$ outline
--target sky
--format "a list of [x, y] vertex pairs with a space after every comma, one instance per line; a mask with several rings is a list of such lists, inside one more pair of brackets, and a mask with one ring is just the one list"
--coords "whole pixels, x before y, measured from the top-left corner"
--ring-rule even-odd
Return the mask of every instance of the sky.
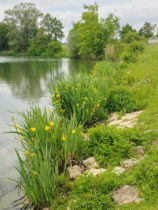
[[134, 28], [138, 29], [142, 26], [145, 21], [148, 21], [154, 24], [158, 24], [158, 0], [93, 0], [39, 0], [0, 0], [0, 22], [4, 17], [4, 11], [11, 8], [16, 4], [23, 2], [30, 2], [36, 4], [37, 8], [41, 10], [44, 13], [50, 13], [55, 16], [63, 22], [65, 35], [67, 35], [69, 30], [71, 29], [72, 23], [79, 20], [83, 11], [83, 4], [92, 4], [95, 2], [97, 2], [99, 6], [99, 15], [104, 18], [111, 12], [115, 13], [115, 15], [119, 16], [121, 25], [128, 23], [132, 25]]

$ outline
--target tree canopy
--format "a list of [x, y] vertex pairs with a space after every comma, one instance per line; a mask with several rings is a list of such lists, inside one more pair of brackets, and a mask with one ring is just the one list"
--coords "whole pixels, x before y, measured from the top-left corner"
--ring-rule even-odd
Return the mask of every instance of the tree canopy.
[[14, 6], [12, 9], [5, 11], [5, 17], [4, 21], [9, 27], [8, 37], [9, 39], [9, 44], [10, 48], [15, 49], [18, 51], [25, 51], [28, 46], [29, 40], [30, 39], [31, 39], [36, 35], [38, 22], [39, 17], [41, 17], [42, 13], [36, 8], [34, 4], [30, 3], [21, 3], [19, 4]]

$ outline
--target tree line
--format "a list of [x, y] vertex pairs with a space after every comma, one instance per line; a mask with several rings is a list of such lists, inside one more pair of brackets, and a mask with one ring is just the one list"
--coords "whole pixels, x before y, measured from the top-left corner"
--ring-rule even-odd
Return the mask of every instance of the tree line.
[[99, 18], [98, 8], [99, 8], [96, 3], [91, 5], [84, 5], [84, 10], [85, 10], [82, 14], [81, 19], [77, 22], [73, 23], [73, 26], [68, 35], [67, 41], [68, 51], [68, 55], [71, 57], [77, 57], [102, 58], [109, 53], [111, 57], [117, 56], [116, 54], [121, 54], [119, 49], [121, 47], [122, 55], [126, 60], [135, 58], [128, 58], [127, 54], [132, 50], [137, 54], [136, 52], [142, 51], [143, 45], [144, 41], [145, 43], [145, 38], [150, 38], [154, 36], [154, 32], [155, 26], [148, 22], [145, 22], [138, 32], [130, 25], [126, 23], [122, 28], [119, 22], [119, 17], [115, 16], [115, 14], [111, 13], [105, 18]]
[[36, 8], [35, 4], [31, 3], [21, 3], [16, 5], [11, 9], [4, 12], [5, 18], [0, 24], [0, 51], [9, 50], [16, 52], [27, 52], [31, 55], [40, 56], [47, 56], [56, 57], [60, 56], [62, 49], [61, 40], [64, 36], [63, 29], [63, 25], [60, 20], [48, 13], [44, 14]]
[[[92, 58], [97, 58], [110, 57], [114, 59], [120, 53], [120, 49], [124, 49], [121, 56], [127, 57], [128, 52], [132, 49], [135, 52], [142, 51], [142, 44], [140, 44], [145, 42], [145, 38], [150, 38], [154, 36], [154, 31], [156, 26], [148, 22], [145, 22], [138, 32], [130, 25], [126, 24], [121, 27], [119, 21], [119, 17], [115, 16], [115, 14], [111, 13], [105, 18], [99, 18], [98, 10], [99, 6], [95, 3], [91, 5], [84, 5], [84, 11], [79, 21], [73, 23], [72, 28], [69, 32], [67, 39], [67, 55], [70, 57], [81, 58], [79, 57]], [[63, 25], [60, 20], [48, 13], [44, 14], [36, 8], [36, 5], [32, 3], [21, 3], [16, 5], [11, 9], [4, 12], [4, 20], [0, 24], [0, 51], [4, 51], [24, 53], [26, 52], [30, 55], [37, 56], [58, 57], [62, 57], [62, 45], [61, 41], [64, 36], [63, 29]]]

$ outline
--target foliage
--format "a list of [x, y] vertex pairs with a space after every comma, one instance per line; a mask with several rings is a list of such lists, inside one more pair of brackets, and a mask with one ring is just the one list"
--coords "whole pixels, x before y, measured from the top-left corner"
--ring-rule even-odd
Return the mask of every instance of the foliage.
[[78, 128], [75, 121], [73, 119], [70, 121], [64, 121], [61, 119], [56, 118], [52, 112], [48, 113], [45, 109], [43, 113], [38, 107], [34, 107], [29, 110], [25, 113], [22, 113], [23, 121], [18, 126], [13, 118], [14, 125], [16, 132], [21, 140], [21, 148], [23, 155], [22, 156], [17, 153], [19, 162], [19, 166], [18, 170], [21, 176], [22, 180], [19, 184], [20, 184], [22, 189], [25, 193], [25, 198], [29, 198], [29, 201], [36, 206], [51, 205], [52, 199], [56, 194], [58, 190], [57, 187], [57, 178], [61, 173], [65, 173], [67, 166], [71, 165], [74, 160], [81, 154], [83, 137], [82, 136], [82, 128]]
[[99, 120], [98, 117], [99, 116], [103, 118], [106, 116], [99, 115], [99, 112], [103, 110], [101, 108], [104, 103], [104, 98], [101, 98], [100, 93], [96, 85], [98, 85], [93, 81], [92, 77], [85, 73], [70, 78], [66, 79], [62, 81], [57, 82], [57, 84], [53, 87], [51, 91], [52, 95], [52, 101], [53, 105], [55, 108], [56, 112], [69, 119], [73, 117], [75, 117], [77, 121], [77, 123], [81, 123], [87, 125], [97, 120]]
[[72, 209], [77, 210], [82, 209], [86, 210], [105, 209], [113, 209], [114, 207], [114, 203], [110, 196], [110, 192], [115, 189], [120, 185], [120, 181], [117, 177], [116, 175], [108, 173], [104, 174], [103, 174], [96, 177], [90, 176], [84, 176], [76, 180], [74, 186], [72, 193], [70, 194], [70, 198], [68, 204]]
[[123, 26], [122, 27], [120, 31], [120, 38], [123, 39], [124, 39], [124, 38], [126, 35], [127, 34], [130, 32], [136, 32], [136, 30], [132, 28], [134, 27], [130, 26], [132, 25], [126, 24]]
[[119, 89], [111, 90], [111, 92], [109, 94], [108, 99], [107, 97], [106, 108], [107, 108], [109, 112], [131, 112], [135, 110], [136, 110], [136, 102], [133, 95], [128, 89], [122, 88], [117, 88]]
[[7, 38], [8, 30], [8, 25], [2, 22], [0, 22], [0, 51], [3, 51], [8, 50], [8, 36]]
[[119, 30], [120, 26], [119, 22], [119, 18], [112, 13], [111, 12], [105, 20], [103, 19], [102, 18], [104, 28], [104, 32], [106, 35], [106, 43], [113, 43], [115, 39], [116, 41]]
[[145, 48], [146, 40], [145, 38], [140, 36], [138, 33], [134, 32], [129, 32], [126, 34], [125, 35], [122, 40], [122, 44], [124, 44], [120, 47], [122, 47], [121, 58], [123, 61], [124, 62], [129, 63], [138, 61], [137, 60], [137, 58], [139, 54], [143, 52], [144, 48]]
[[54, 58], [61, 57], [62, 47], [60, 42], [56, 41], [50, 41], [47, 46], [46, 52], [42, 54], [45, 55], [48, 57], [53, 57]]
[[131, 154], [132, 144], [122, 131], [113, 127], [105, 128], [105, 127], [101, 125], [97, 126], [97, 127], [89, 129], [88, 134], [89, 132], [90, 138], [90, 139], [87, 145], [87, 148], [85, 148], [85, 153], [88, 157], [92, 156], [96, 156], [95, 157], [101, 166], [114, 165], [116, 165], [120, 163], [122, 159], [128, 158]]
[[39, 17], [41, 16], [41, 12], [36, 8], [34, 4], [30, 3], [21, 3], [19, 4], [14, 6], [12, 9], [5, 11], [5, 20], [4, 18], [5, 23], [9, 26], [9, 30], [8, 34], [9, 42], [10, 49], [14, 49], [16, 51], [25, 51], [28, 46], [29, 40], [33, 38], [35, 35], [37, 31], [37, 26]]
[[41, 22], [41, 26], [44, 30], [45, 32], [48, 36], [51, 41], [52, 39], [56, 41], [59, 40], [64, 37], [63, 28], [63, 26], [60, 20], [59, 21], [56, 17], [52, 17], [51, 14], [47, 13], [43, 18]]
[[140, 28], [139, 33], [140, 36], [144, 36], [145, 38], [149, 38], [153, 37], [154, 33], [154, 26], [149, 22], [145, 22], [142, 28]]
[[61, 57], [62, 49], [61, 43], [57, 41], [50, 41], [49, 37], [45, 33], [43, 29], [39, 29], [35, 38], [30, 41], [30, 45], [28, 49], [28, 53], [31, 55], [36, 56], [40, 56], [53, 57], [53, 58], [57, 57]]
[[68, 48], [69, 56], [75, 57], [79, 56], [83, 57], [87, 57], [93, 59], [99, 58], [103, 58], [105, 45], [112, 42], [116, 39], [119, 27], [119, 19], [114, 14], [110, 13], [106, 19], [99, 19], [98, 10], [98, 6], [96, 3], [92, 5], [84, 5], [84, 8], [86, 11], [82, 13], [82, 16], [80, 21], [76, 23], [73, 24], [73, 28], [70, 31], [68, 37]]
[[67, 39], [68, 55], [69, 57], [76, 58], [79, 56], [78, 53], [79, 50], [77, 45], [78, 41], [78, 30], [77, 32], [78, 28], [78, 23], [74, 23], [73, 26], [73, 27], [69, 32]]
[[43, 54], [43, 51], [44, 53], [47, 49], [48, 37], [45, 33], [44, 35], [44, 31], [41, 29], [39, 29], [36, 35], [30, 42], [28, 49], [28, 53], [31, 55], [35, 56], [39, 56]]

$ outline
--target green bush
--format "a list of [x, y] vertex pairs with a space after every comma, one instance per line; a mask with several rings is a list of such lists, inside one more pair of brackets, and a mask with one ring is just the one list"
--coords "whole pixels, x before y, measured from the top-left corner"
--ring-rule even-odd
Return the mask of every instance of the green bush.
[[110, 91], [108, 98], [107, 97], [106, 108], [107, 108], [109, 112], [131, 112], [136, 110], [136, 103], [132, 94], [128, 89], [122, 88], [118, 88], [120, 89], [115, 89]]
[[85, 156], [89, 157], [90, 156], [95, 156], [95, 157], [100, 164], [100, 165], [104, 167], [110, 164], [115, 165], [119, 164], [122, 159], [130, 157], [132, 149], [132, 143], [127, 139], [123, 133], [123, 131], [113, 127], [105, 127], [100, 125], [96, 127], [89, 129], [90, 140], [88, 141], [87, 145], [84, 149]]
[[115, 205], [110, 195], [110, 192], [117, 188], [120, 184], [120, 181], [117, 175], [107, 173], [103, 174], [96, 177], [89, 176], [85, 176], [80, 178], [75, 181], [72, 193], [70, 195], [68, 206], [74, 210], [81, 210], [79, 209], [88, 210], [94, 210], [99, 209], [97, 210], [108, 209], [113, 209]]
[[46, 50], [42, 55], [49, 57], [51, 57], [56, 58], [61, 57], [62, 53], [62, 46], [60, 42], [56, 41], [52, 41], [48, 42]]

